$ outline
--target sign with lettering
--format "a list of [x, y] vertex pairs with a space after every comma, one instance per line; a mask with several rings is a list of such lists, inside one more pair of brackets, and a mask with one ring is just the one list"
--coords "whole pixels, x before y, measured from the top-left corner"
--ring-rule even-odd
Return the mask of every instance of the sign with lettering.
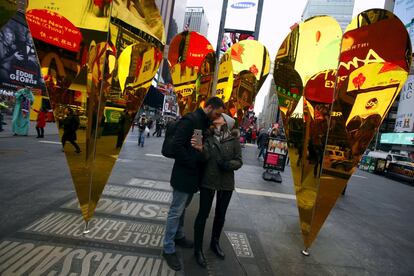
[[28, 233], [33, 233], [50, 236], [54, 236], [79, 239], [81, 237], [92, 241], [131, 246], [150, 248], [162, 248], [163, 244], [163, 239], [165, 232], [165, 226], [160, 224], [154, 224], [106, 218], [94, 217], [89, 222], [90, 233], [83, 234], [85, 224], [82, 217], [77, 214], [58, 212], [52, 212], [31, 224], [22, 231]]
[[234, 251], [238, 257], [243, 257], [254, 258], [254, 255], [250, 245], [246, 234], [245, 233], [235, 232], [225, 231], [225, 233], [230, 242], [232, 246]]
[[166, 263], [160, 257], [137, 254], [135, 252], [123, 253], [116, 251], [79, 247], [65, 246], [42, 242], [8, 239], [0, 242], [0, 269], [3, 275], [109, 275], [140, 275], [163, 276], [175, 276], [175, 271], [171, 270]]
[[284, 171], [285, 164], [288, 151], [287, 141], [285, 140], [270, 137], [268, 143], [267, 151], [265, 157], [263, 167], [266, 169], [272, 169], [282, 171]]
[[[166, 205], [162, 206], [158, 204], [153, 204], [141, 202], [135, 202], [126, 200], [106, 198], [105, 197], [100, 199], [96, 208], [94, 212], [105, 214], [117, 215], [122, 216], [135, 218], [152, 219], [164, 221], [166, 220], [168, 213], [168, 206]], [[78, 200], [75, 199], [63, 205], [63, 208], [66, 208], [74, 210], [79, 210], [79, 205]]]
[[151, 201], [157, 202], [168, 203], [172, 200], [172, 193], [169, 191], [154, 190], [152, 189], [122, 187], [118, 186], [108, 185], [103, 192], [103, 195], [110, 196], [127, 198], [131, 199]]

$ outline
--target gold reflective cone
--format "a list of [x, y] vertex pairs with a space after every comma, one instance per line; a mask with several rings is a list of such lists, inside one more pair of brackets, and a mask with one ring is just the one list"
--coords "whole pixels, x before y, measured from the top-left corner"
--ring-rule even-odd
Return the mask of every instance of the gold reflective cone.
[[[319, 160], [322, 164], [322, 170], [309, 232], [305, 239], [305, 247], [307, 248], [311, 245], [336, 202], [338, 198], [344, 190], [361, 157], [367, 148], [406, 80], [411, 60], [406, 53], [411, 52], [408, 34], [399, 20], [390, 12], [383, 10], [369, 10], [356, 17], [350, 25], [343, 37], [335, 89], [336, 93], [332, 107], [328, 133], [324, 153]], [[308, 104], [310, 113], [313, 105]]]
[[215, 64], [215, 54], [212, 46], [204, 36], [196, 32], [190, 31], [184, 31], [173, 38], [170, 44], [168, 54], [168, 61], [174, 90], [177, 95], [177, 101], [181, 115], [191, 112], [201, 106], [206, 99], [208, 95], [211, 95], [211, 89]]
[[[335, 77], [332, 78], [332, 73], [338, 62], [340, 46], [341, 29], [335, 19], [325, 16], [319, 16], [310, 19], [296, 26], [283, 42], [278, 52], [275, 63], [274, 76], [282, 118], [288, 143], [290, 161], [296, 194], [300, 220], [300, 225], [305, 246], [309, 246], [309, 235], [311, 231], [319, 184], [320, 157], [323, 153], [324, 145], [323, 141], [326, 136], [330, 106], [332, 99]], [[308, 101], [306, 95], [311, 96]]]
[[[65, 144], [64, 150], [85, 221], [89, 221], [93, 215], [96, 206], [113, 168], [137, 110], [139, 109], [155, 75], [162, 57], [161, 48], [162, 44], [141, 31], [126, 27], [125, 23], [115, 20], [110, 24], [111, 34], [87, 29], [81, 29], [83, 40], [79, 52], [69, 51], [35, 38], [36, 49], [42, 66], [42, 72], [49, 94], [60, 136]], [[123, 73], [128, 77], [124, 80], [121, 87], [119, 79]], [[127, 49], [119, 62], [117, 58], [126, 49]], [[118, 70], [121, 67], [127, 71]]]

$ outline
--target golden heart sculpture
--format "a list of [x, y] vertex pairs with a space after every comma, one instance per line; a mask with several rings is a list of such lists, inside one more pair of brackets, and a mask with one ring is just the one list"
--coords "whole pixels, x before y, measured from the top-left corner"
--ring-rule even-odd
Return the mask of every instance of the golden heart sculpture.
[[289, 153], [300, 219], [300, 223], [306, 254], [340, 195], [344, 190], [357, 165], [405, 82], [410, 68], [412, 52], [408, 34], [400, 20], [389, 11], [378, 9], [371, 9], [363, 12], [353, 19], [342, 37], [340, 27], [334, 19], [324, 16], [313, 17], [295, 27], [282, 44], [275, 61], [274, 78], [279, 99], [279, 105], [289, 146]]
[[[165, 38], [162, 19], [154, 1], [134, 1], [134, 5], [116, 1], [110, 1], [98, 4], [87, 1], [75, 1], [79, 5], [77, 9], [73, 9], [74, 1], [61, 1], [59, 13], [43, 7], [54, 7], [48, 3], [54, 1], [30, 0], [26, 16], [35, 44], [59, 132], [76, 191], [84, 220], [88, 222], [92, 217], [103, 190], [108, 180], [133, 120], [142, 103], [161, 62]], [[44, 19], [48, 20], [49, 24], [44, 25]]]

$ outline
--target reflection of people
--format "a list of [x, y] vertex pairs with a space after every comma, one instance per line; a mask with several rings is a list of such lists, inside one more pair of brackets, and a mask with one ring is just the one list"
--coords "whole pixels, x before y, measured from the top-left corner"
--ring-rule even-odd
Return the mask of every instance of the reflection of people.
[[138, 122], [138, 132], [139, 130], [138, 139], [138, 146], [144, 147], [145, 137], [145, 131], [147, 127], [147, 124], [146, 115], [147, 114], [143, 113], [140, 118]]
[[1, 59], [0, 68], [0, 77], [4, 79], [9, 79], [9, 72], [14, 61], [19, 60], [17, 61], [21, 61], [24, 59], [23, 54], [18, 51], [15, 44], [16, 38], [15, 34], [10, 27], [6, 26], [1, 29], [0, 34], [0, 61]]
[[30, 112], [31, 106], [34, 102], [34, 98], [32, 93], [30, 89], [27, 87], [21, 89], [17, 91], [15, 97], [16, 101], [13, 113], [12, 126], [12, 130], [15, 136], [18, 135], [23, 135], [27, 136], [28, 135], [30, 120]]
[[75, 151], [76, 153], [80, 153], [81, 151], [79, 146], [76, 142], [77, 138], [76, 132], [79, 127], [80, 123], [78, 116], [76, 116], [71, 108], [67, 108], [65, 111], [67, 114], [66, 118], [62, 121], [64, 131], [62, 137], [62, 151], [64, 151], [64, 146], [65, 148], [66, 141], [68, 141], [75, 147]]
[[119, 124], [118, 135], [117, 139], [116, 148], [121, 148], [124, 140], [125, 138], [126, 133], [129, 128], [131, 121], [131, 117], [128, 112], [126, 108], [120, 117], [118, 124]]
[[36, 128], [37, 133], [37, 137], [35, 138], [44, 138], [44, 128], [46, 124], [46, 109], [43, 107], [41, 107], [40, 110], [33, 109], [37, 114], [38, 112]]
[[[238, 140], [238, 131], [231, 131], [236, 121], [224, 113], [220, 117], [213, 122], [214, 128], [210, 129], [205, 140], [203, 153], [206, 160], [204, 172], [200, 187], [200, 204], [198, 214], [195, 221], [194, 228], [194, 246], [195, 252], [202, 252], [205, 225], [211, 209], [214, 197], [216, 194], [216, 204], [215, 213], [211, 237], [210, 248], [219, 258], [224, 259], [225, 255], [219, 244], [220, 235], [224, 226], [226, 212], [230, 202], [235, 185], [234, 172], [242, 166], [241, 146]], [[204, 259], [200, 258], [196, 258], [197, 263], [203, 267], [207, 266]]]

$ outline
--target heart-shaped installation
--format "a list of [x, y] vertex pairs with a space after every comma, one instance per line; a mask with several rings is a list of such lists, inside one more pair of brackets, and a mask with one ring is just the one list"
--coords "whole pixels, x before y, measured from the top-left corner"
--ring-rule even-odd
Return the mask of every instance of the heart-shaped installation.
[[323, 160], [323, 168], [307, 247], [315, 238], [338, 198], [345, 188], [361, 157], [376, 134], [383, 120], [402, 88], [407, 78], [412, 58], [412, 51], [409, 36], [404, 26], [398, 18], [389, 11], [378, 9], [373, 9], [361, 13], [353, 19], [342, 39], [342, 46], [338, 71], [335, 100], [333, 106], [325, 153]]
[[[65, 153], [85, 221], [89, 221], [93, 215], [100, 196], [107, 182], [133, 120], [149, 88], [161, 61], [164, 35], [162, 27], [162, 20], [153, 1], [146, 1], [144, 6], [135, 2], [133, 6], [125, 7], [116, 3], [112, 8], [106, 4], [89, 6], [87, 10], [77, 10], [69, 9], [67, 1], [61, 2], [63, 14], [58, 14], [52, 11], [36, 9], [42, 6], [42, 1], [30, 1], [28, 15], [30, 19], [37, 52], [41, 63], [51, 102], [63, 142], [73, 142], [75, 149], [65, 146]], [[44, 32], [39, 32], [36, 28], [38, 17], [33, 15], [42, 11], [57, 28], [51, 28]], [[61, 29], [68, 31], [70, 35], [62, 34]], [[67, 17], [73, 18], [76, 23], [68, 21]], [[151, 20], [145, 18], [151, 14]], [[127, 23], [124, 16], [130, 19]], [[126, 10], [120, 13], [121, 8]]]
[[216, 96], [222, 98], [227, 107], [227, 112], [233, 117], [237, 117], [240, 123], [246, 111], [250, 109], [257, 93], [264, 82], [270, 70], [270, 58], [267, 50], [260, 42], [253, 40], [243, 40], [231, 46], [221, 58], [219, 66], [217, 86], [216, 87]]
[[197, 32], [189, 31], [184, 31], [173, 38], [170, 44], [168, 54], [168, 59], [172, 81], [174, 86], [175, 93], [177, 94], [177, 100], [180, 114], [183, 115], [194, 110], [202, 105], [208, 96], [211, 95], [213, 75], [215, 64], [215, 55], [213, 47], [206, 38]]
[[[342, 46], [338, 69], [328, 68], [308, 78], [310, 69], [300, 72], [295, 59], [288, 59], [289, 53], [286, 49], [286, 45], [292, 45], [291, 41], [305, 36], [301, 34], [300, 26], [306, 22], [300, 24], [299, 29], [292, 32], [279, 52], [283, 56], [283, 65], [291, 69], [292, 64], [305, 82], [302, 123], [292, 124], [293, 115], [284, 120], [289, 144], [298, 146], [289, 150], [291, 161], [305, 247], [309, 248], [355, 169], [355, 167], [375, 134], [382, 121], [398, 94], [407, 77], [411, 59], [411, 50], [408, 35], [401, 22], [391, 12], [376, 9], [363, 12], [352, 21], [342, 39]], [[320, 52], [313, 55], [326, 59], [330, 58], [336, 61], [335, 52], [331, 49], [332, 56]], [[292, 114], [300, 113], [300, 102]], [[314, 26], [322, 28], [327, 25], [320, 22]], [[317, 40], [325, 36], [323, 32], [316, 36]], [[315, 65], [314, 57], [310, 57], [310, 64]], [[299, 46], [296, 59], [300, 57], [301, 51]], [[288, 113], [281, 108], [282, 116]], [[325, 60], [322, 64], [331, 64]], [[326, 45], [334, 46], [333, 42]], [[294, 138], [291, 133], [297, 133]]]
[[309, 236], [319, 183], [320, 158], [323, 154], [324, 144], [332, 101], [336, 76], [334, 70], [337, 66], [340, 48], [341, 28], [334, 18], [326, 16], [318, 16], [309, 19], [296, 26], [283, 42], [276, 57], [274, 72], [274, 79], [278, 96], [280, 109], [288, 143], [290, 161], [295, 188], [303, 238], [306, 245]]

